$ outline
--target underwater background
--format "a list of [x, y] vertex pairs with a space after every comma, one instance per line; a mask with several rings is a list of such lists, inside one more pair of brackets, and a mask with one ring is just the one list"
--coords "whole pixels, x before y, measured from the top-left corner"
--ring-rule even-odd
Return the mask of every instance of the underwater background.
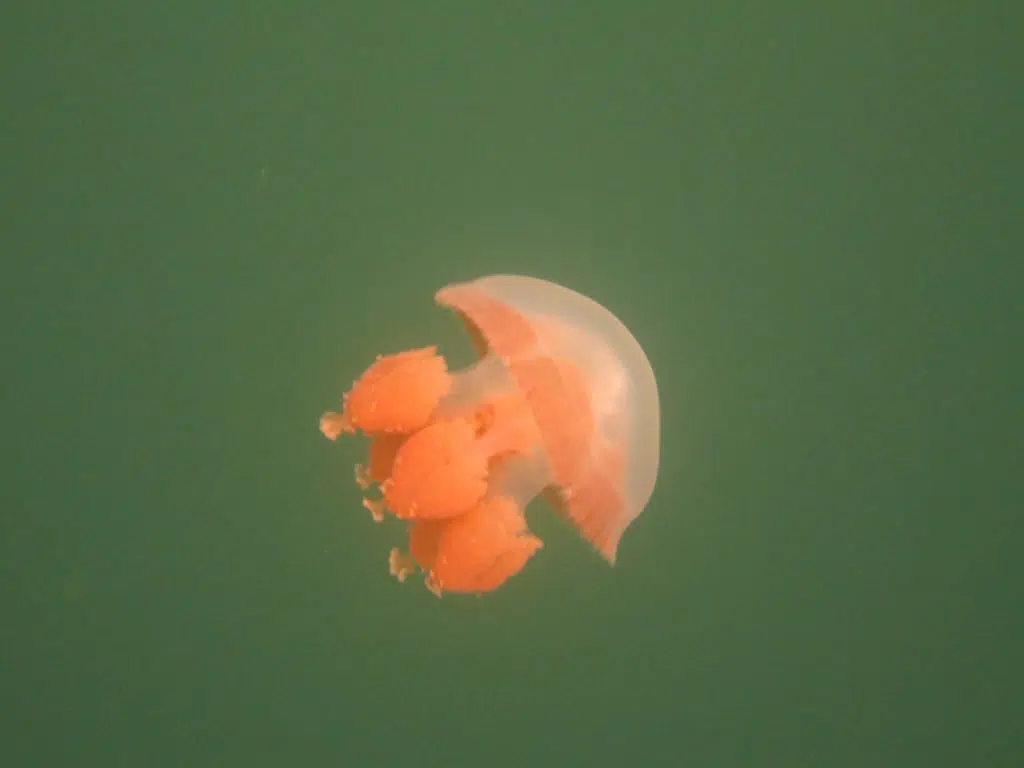
[[[0, 243], [5, 453], [0, 498], [0, 765], [21, 766], [1011, 766], [1024, 764], [1022, 368], [1022, 52], [1019, 11], [1009, 3], [614, 3], [432, 1], [95, 3], [21, 3], [0, 12], [2, 213]], [[400, 585], [386, 571], [401, 525], [374, 526], [351, 479], [366, 443], [324, 441], [316, 422], [377, 354], [437, 343], [457, 367], [473, 357], [460, 323], [431, 300], [440, 286], [498, 272], [549, 278], [595, 298], [619, 316], [645, 348], [659, 381], [662, 412], [661, 476], [649, 507], [627, 532], [611, 569], [539, 501], [527, 513], [546, 548], [498, 593], [437, 600], [414, 580]]]

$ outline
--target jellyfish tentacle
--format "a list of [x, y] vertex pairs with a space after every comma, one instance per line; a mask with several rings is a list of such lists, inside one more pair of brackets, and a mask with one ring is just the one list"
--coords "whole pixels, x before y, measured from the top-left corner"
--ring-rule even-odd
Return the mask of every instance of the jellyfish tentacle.
[[385, 433], [407, 434], [416, 431], [427, 423], [440, 401], [452, 386], [445, 359], [437, 353], [436, 347], [426, 347], [380, 357], [360, 376], [343, 398], [343, 409], [341, 413], [327, 412], [321, 419], [321, 429], [328, 437], [358, 429], [368, 434]]

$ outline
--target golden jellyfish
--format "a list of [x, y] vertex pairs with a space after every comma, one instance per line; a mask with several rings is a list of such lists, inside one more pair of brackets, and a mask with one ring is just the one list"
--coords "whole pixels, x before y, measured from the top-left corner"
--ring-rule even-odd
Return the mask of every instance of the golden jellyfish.
[[624, 324], [600, 304], [563, 286], [530, 277], [501, 275], [448, 286], [436, 293], [436, 302], [461, 317], [480, 358], [464, 371], [452, 372], [435, 346], [378, 357], [343, 398], [343, 410], [322, 415], [319, 429], [329, 440], [358, 430], [370, 438], [368, 463], [355, 469], [360, 487], [379, 486], [380, 497], [363, 501], [377, 522], [387, 513], [409, 523], [409, 551], [391, 550], [390, 572], [401, 581], [420, 570], [431, 592], [482, 593], [495, 590], [522, 569], [543, 544], [528, 528], [523, 509], [540, 494], [612, 565], [625, 530], [643, 511], [653, 491], [659, 466], [660, 412], [656, 380], [644, 351]]

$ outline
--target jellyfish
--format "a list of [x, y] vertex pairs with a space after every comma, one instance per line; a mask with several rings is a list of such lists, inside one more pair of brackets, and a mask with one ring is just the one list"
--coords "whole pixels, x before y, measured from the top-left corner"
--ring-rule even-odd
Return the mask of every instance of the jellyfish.
[[324, 413], [319, 430], [330, 440], [360, 431], [370, 439], [368, 462], [355, 468], [355, 481], [365, 490], [377, 485], [379, 496], [362, 501], [376, 522], [389, 514], [408, 523], [408, 550], [391, 549], [388, 570], [400, 581], [420, 571], [432, 593], [490, 593], [522, 570], [544, 544], [528, 528], [524, 508], [539, 495], [610, 564], [615, 564], [623, 533], [645, 508], [653, 492], [659, 464], [660, 415], [657, 385], [650, 363], [636, 339], [617, 317], [593, 300], [555, 283], [523, 276], [498, 275], [443, 287], [435, 296], [436, 303], [453, 311], [462, 321], [477, 352], [477, 362], [456, 372], [433, 345], [378, 357], [342, 397], [342, 410]]

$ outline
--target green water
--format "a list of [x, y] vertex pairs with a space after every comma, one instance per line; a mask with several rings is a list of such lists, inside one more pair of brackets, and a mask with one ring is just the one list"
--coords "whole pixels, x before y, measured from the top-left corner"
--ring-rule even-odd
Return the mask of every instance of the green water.
[[[0, 249], [6, 439], [0, 495], [0, 766], [849, 766], [853, 768], [1024, 765], [1021, 378], [1021, 14], [1008, 3], [736, 3], [397, 2], [99, 3], [28, 3], [0, 12], [2, 213]], [[546, 277], [593, 296], [618, 313], [645, 347], [659, 380], [663, 414], [661, 478], [649, 508], [626, 535], [613, 570], [538, 504], [528, 514], [546, 546], [522, 574], [488, 597], [435, 599], [420, 586], [389, 579], [386, 554], [402, 530], [372, 525], [350, 476], [364, 446], [325, 442], [316, 422], [375, 354], [436, 342], [459, 363], [471, 354], [458, 323], [430, 301], [438, 286], [500, 271]]]

